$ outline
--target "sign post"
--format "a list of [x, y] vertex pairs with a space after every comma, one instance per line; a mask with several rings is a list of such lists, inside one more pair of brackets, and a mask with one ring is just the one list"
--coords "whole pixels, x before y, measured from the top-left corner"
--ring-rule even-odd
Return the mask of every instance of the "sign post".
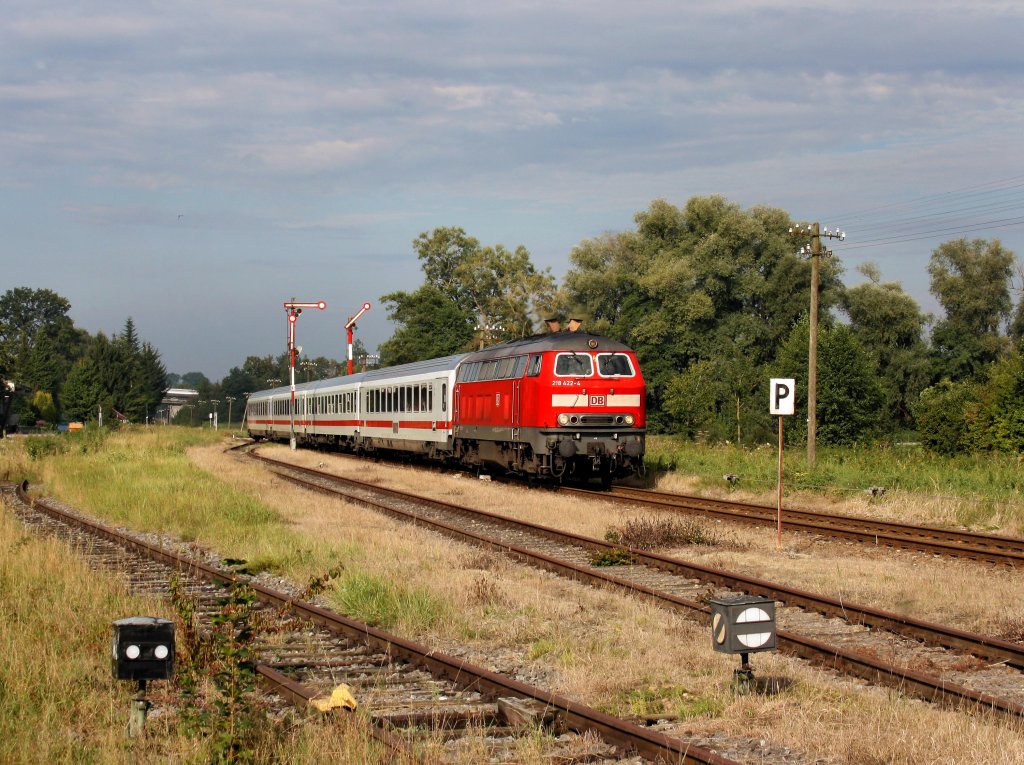
[[777, 549], [781, 549], [782, 543], [782, 505], [783, 453], [783, 417], [795, 414], [795, 379], [785, 378], [770, 378], [770, 414], [778, 416], [779, 420], [777, 514]]

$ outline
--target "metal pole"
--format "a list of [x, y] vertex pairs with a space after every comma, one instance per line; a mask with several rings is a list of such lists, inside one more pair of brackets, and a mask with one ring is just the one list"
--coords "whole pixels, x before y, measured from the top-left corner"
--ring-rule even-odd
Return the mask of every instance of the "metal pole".
[[347, 356], [348, 366], [347, 364], [348, 375], [352, 375], [354, 370], [353, 369], [353, 330], [350, 319], [350, 323], [347, 326]]
[[813, 470], [816, 462], [816, 395], [819, 295], [819, 269], [821, 250], [820, 225], [815, 222], [812, 227], [811, 249], [811, 264], [812, 268], [811, 285], [811, 295], [809, 325], [808, 379], [807, 458], [809, 468]]
[[151, 702], [145, 698], [146, 688], [146, 680], [139, 680], [137, 693], [132, 702], [132, 706], [131, 715], [129, 720], [128, 735], [129, 738], [136, 738], [142, 735], [144, 730], [148, 710], [151, 706]]
[[781, 551], [782, 543], [782, 492], [783, 470], [783, 418], [780, 414], [779, 419], [779, 432], [777, 490], [777, 549]]
[[372, 307], [371, 303], [365, 302], [361, 307], [360, 311], [355, 315], [349, 318], [345, 326], [347, 332], [348, 354], [348, 374], [353, 375], [353, 331], [355, 327], [355, 322]]
[[295, 432], [295, 347], [294, 341], [296, 313], [292, 312], [289, 316], [289, 342], [290, 364], [290, 447], [293, 452], [297, 448]]

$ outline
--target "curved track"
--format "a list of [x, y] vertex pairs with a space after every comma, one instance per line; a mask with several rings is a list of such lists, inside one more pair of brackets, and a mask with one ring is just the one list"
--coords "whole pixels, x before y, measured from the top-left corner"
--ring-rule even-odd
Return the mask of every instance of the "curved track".
[[[636, 725], [549, 692], [439, 652], [252, 581], [244, 580], [263, 603], [292, 617], [317, 626], [342, 639], [341, 652], [321, 656], [316, 662], [326, 669], [333, 685], [345, 663], [364, 659], [367, 652], [382, 659], [390, 670], [396, 662], [416, 668], [452, 688], [450, 703], [444, 703], [445, 691], [434, 687], [422, 712], [378, 717], [378, 722], [393, 725], [456, 727], [469, 723], [495, 724], [496, 719], [510, 725], [509, 717], [522, 719], [522, 712], [535, 718], [525, 726], [527, 735], [541, 722], [551, 729], [580, 732], [592, 732], [627, 756], [637, 754], [650, 761], [728, 765], [734, 761], [697, 746]], [[181, 572], [204, 581], [230, 585], [243, 580], [234, 575], [63, 509], [52, 503], [28, 497], [24, 485], [18, 489], [18, 498], [37, 512], [166, 567], [171, 572]], [[293, 660], [262, 661], [255, 670], [274, 691], [302, 704], [323, 695], [323, 688], [294, 679], [295, 668], [310, 668], [311, 658], [305, 655]], [[393, 743], [394, 733], [385, 734]]]

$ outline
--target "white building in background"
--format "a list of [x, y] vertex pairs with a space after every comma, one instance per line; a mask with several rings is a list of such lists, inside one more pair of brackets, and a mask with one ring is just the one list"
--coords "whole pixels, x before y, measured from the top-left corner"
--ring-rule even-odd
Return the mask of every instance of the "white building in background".
[[199, 394], [198, 390], [181, 388], [169, 388], [164, 393], [161, 403], [163, 417], [163, 421], [170, 422], [185, 405], [195, 405], [198, 401]]

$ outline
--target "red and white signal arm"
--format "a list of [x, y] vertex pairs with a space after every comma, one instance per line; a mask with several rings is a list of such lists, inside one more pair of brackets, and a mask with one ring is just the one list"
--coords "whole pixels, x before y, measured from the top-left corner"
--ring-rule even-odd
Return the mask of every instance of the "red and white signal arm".
[[770, 378], [770, 414], [782, 416], [795, 414], [795, 379], [785, 378]]

